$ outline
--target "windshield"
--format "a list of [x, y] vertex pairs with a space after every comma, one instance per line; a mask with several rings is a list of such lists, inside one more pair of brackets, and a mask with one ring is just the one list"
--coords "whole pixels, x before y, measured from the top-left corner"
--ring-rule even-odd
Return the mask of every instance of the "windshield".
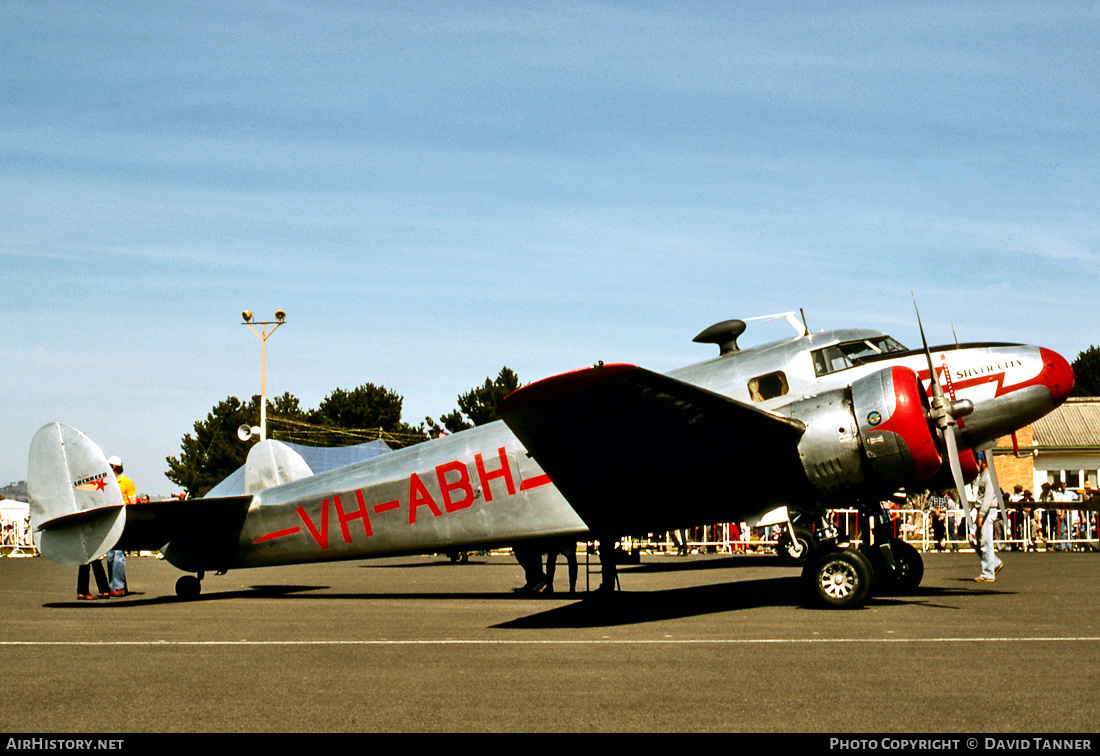
[[905, 347], [889, 336], [883, 336], [847, 342], [817, 350], [812, 353], [816, 376], [821, 376], [849, 368], [862, 363], [867, 358], [889, 353], [908, 351]]

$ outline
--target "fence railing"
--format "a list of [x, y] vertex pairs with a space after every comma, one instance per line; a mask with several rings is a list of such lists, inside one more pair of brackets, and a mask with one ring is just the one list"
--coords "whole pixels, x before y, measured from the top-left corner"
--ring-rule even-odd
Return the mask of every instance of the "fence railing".
[[36, 555], [37, 552], [28, 523], [22, 518], [6, 518], [0, 518], [0, 556], [23, 556]]
[[[1007, 519], [999, 515], [994, 526], [995, 542], [999, 547], [1025, 551], [1040, 550], [1100, 549], [1100, 514], [1083, 510], [1044, 510], [1041, 518], [1037, 519], [1020, 510], [1009, 510]], [[783, 525], [743, 530], [733, 522], [686, 529], [686, 538], [673, 532], [629, 539], [632, 548], [672, 551], [682, 550], [733, 553], [770, 549], [775, 546]], [[944, 550], [970, 549], [967, 514], [960, 510], [949, 510], [944, 520], [944, 538], [940, 542], [933, 529], [933, 519], [929, 511], [914, 509], [898, 509], [890, 513], [895, 535], [924, 551], [937, 550], [941, 542]], [[842, 541], [861, 542], [857, 509], [829, 510], [829, 516]]]

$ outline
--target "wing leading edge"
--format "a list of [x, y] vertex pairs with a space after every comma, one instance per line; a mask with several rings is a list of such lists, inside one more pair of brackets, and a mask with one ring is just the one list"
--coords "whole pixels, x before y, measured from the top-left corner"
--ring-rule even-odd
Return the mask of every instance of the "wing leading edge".
[[535, 382], [510, 394], [501, 404], [498, 413], [593, 531], [617, 534], [655, 532], [697, 524], [736, 521], [783, 503], [794, 503], [810, 495], [796, 448], [805, 428], [802, 423], [731, 400], [724, 396], [629, 364], [600, 365]]

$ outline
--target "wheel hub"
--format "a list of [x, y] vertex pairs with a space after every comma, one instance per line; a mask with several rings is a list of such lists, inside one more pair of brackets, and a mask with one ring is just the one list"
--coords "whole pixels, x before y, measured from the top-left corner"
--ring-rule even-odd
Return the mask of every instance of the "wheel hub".
[[822, 573], [822, 588], [826, 594], [833, 598], [844, 598], [854, 593], [857, 577], [854, 570], [848, 565], [841, 563], [827, 566]]

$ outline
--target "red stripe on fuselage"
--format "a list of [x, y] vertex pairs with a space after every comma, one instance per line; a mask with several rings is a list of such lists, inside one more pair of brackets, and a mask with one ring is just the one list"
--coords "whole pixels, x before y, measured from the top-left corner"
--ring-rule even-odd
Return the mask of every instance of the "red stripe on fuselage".
[[550, 477], [545, 474], [528, 479], [523, 480], [520, 487], [521, 492], [546, 485], [551, 483]]
[[253, 541], [253, 544], [256, 544], [295, 534], [300, 532], [300, 527], [295, 527], [270, 533], [263, 536]]

